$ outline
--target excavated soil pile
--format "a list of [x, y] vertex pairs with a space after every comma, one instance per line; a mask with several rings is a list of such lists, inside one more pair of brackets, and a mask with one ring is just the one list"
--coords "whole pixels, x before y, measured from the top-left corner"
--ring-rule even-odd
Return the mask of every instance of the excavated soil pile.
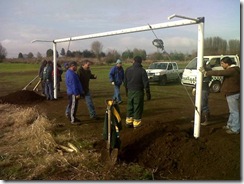
[[0, 97], [0, 103], [17, 104], [21, 105], [24, 104], [30, 104], [38, 102], [45, 100], [45, 97], [42, 96], [34, 92], [34, 91], [23, 90], [21, 91], [17, 91], [13, 93], [11, 93], [5, 96]]
[[[175, 126], [178, 122], [162, 123], [158, 121], [154, 128], [148, 126], [141, 127], [141, 131], [132, 130], [134, 135], [127, 134], [126, 137], [122, 136], [122, 141], [127, 142], [121, 150], [119, 154], [120, 159], [129, 163], [136, 162], [146, 167], [151, 169], [154, 174], [154, 179], [159, 180], [165, 179], [166, 180], [234, 180], [240, 177], [240, 148], [236, 141], [238, 140], [238, 136], [228, 135], [224, 135], [219, 142], [215, 140], [215, 132], [221, 133], [222, 129], [216, 129], [210, 132], [208, 137], [196, 139], [192, 136], [193, 130], [190, 126], [184, 128]], [[208, 134], [209, 133], [205, 132], [203, 134]]]

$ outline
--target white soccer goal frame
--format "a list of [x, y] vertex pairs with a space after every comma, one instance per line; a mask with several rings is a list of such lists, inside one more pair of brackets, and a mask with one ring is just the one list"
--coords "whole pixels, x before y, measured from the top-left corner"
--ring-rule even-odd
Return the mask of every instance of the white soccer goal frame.
[[[169, 20], [176, 17], [178, 18], [182, 18], [184, 20], [174, 21], [144, 26], [124, 29], [113, 31], [98, 33], [79, 36], [59, 39], [56, 39], [52, 41], [38, 40], [33, 40], [32, 43], [35, 42], [53, 42], [53, 53], [54, 75], [54, 98], [57, 99], [57, 88], [55, 87], [57, 82], [57, 60], [56, 49], [57, 43], [66, 42], [68, 42], [80, 40], [91, 39], [101, 37], [113, 36], [122, 34], [126, 34], [130, 33], [148, 31], [158, 29], [169, 28], [197, 24], [198, 26], [198, 38], [197, 61], [197, 69], [198, 69], [203, 66], [203, 59], [204, 37], [204, 17], [195, 18], [191, 18], [175, 14], [168, 17]], [[201, 109], [202, 86], [202, 73], [198, 72], [197, 76], [196, 87], [195, 105], [194, 126], [194, 137], [197, 138], [200, 136], [200, 131]]]

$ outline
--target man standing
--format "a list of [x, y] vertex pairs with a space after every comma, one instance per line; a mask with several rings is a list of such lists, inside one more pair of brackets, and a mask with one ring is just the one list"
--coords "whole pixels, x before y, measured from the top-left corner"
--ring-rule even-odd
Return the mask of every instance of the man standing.
[[122, 66], [122, 61], [119, 59], [118, 59], [115, 66], [111, 68], [109, 75], [109, 78], [112, 85], [114, 85], [114, 94], [113, 98], [118, 104], [122, 103], [120, 92], [120, 87], [124, 80], [124, 70]]
[[[211, 76], [205, 76], [204, 78], [203, 76], [202, 85], [202, 90], [201, 107], [201, 111], [203, 122], [201, 122], [201, 126], [202, 125], [204, 126], [209, 125], [210, 112], [208, 100], [209, 96], [210, 90], [209, 84], [212, 78]], [[206, 66], [206, 63], [203, 63], [203, 67], [206, 71], [210, 71], [211, 69], [211, 67], [210, 66]], [[193, 94], [195, 97], [195, 87], [193, 90]], [[193, 121], [194, 123], [194, 120]]]
[[222, 76], [224, 77], [221, 89], [221, 92], [225, 95], [228, 105], [230, 114], [226, 126], [223, 126], [223, 130], [224, 128], [228, 134], [239, 134], [240, 130], [240, 117], [239, 113], [240, 97], [240, 68], [237, 66], [235, 64], [231, 59], [230, 57], [225, 57], [221, 59], [221, 66], [222, 66], [224, 70], [217, 70], [207, 71], [202, 67], [198, 70], [201, 72], [206, 76]]
[[66, 116], [71, 119], [70, 120], [72, 124], [78, 124], [81, 122], [80, 120], [76, 118], [76, 114], [78, 105], [78, 100], [79, 100], [81, 95], [84, 94], [82, 86], [79, 80], [79, 78], [77, 74], [75, 73], [77, 69], [77, 63], [74, 61], [70, 63], [69, 68], [66, 72], [66, 81], [67, 93], [69, 102], [67, 107], [66, 110]]
[[45, 81], [43, 81], [43, 73], [45, 66], [46, 68], [47, 62], [48, 61], [44, 60], [41, 65], [39, 69], [39, 76], [41, 81], [42, 95], [45, 95]]
[[52, 61], [48, 61], [46, 66], [44, 67], [43, 72], [43, 80], [45, 83], [45, 91], [46, 99], [49, 100], [54, 100], [53, 85], [53, 78], [52, 74], [53, 70], [53, 65]]
[[84, 97], [89, 111], [90, 117], [90, 118], [94, 119], [98, 119], [92, 99], [89, 88], [89, 85], [90, 79], [96, 79], [97, 77], [97, 76], [91, 73], [90, 66], [90, 61], [88, 60], [84, 60], [83, 62], [82, 60], [82, 65], [77, 72], [80, 81], [84, 89]]
[[148, 100], [152, 99], [151, 98], [150, 89], [148, 77], [146, 72], [143, 68], [141, 64], [142, 63], [142, 59], [140, 56], [136, 56], [134, 59], [133, 65], [125, 70], [125, 79], [124, 83], [127, 93], [128, 98], [127, 102], [126, 127], [131, 127], [132, 125], [135, 129], [136, 128], [141, 126], [141, 121], [144, 105], [144, 90], [145, 88], [147, 99]]

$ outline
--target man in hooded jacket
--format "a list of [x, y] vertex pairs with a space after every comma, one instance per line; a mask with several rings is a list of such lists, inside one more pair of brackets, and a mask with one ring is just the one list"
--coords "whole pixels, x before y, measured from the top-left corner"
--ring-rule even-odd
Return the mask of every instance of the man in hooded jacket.
[[126, 93], [128, 98], [127, 103], [126, 126], [128, 127], [132, 127], [136, 128], [141, 126], [141, 121], [144, 105], [144, 89], [147, 97], [147, 101], [151, 99], [150, 88], [149, 82], [147, 74], [145, 70], [142, 66], [141, 64], [143, 59], [139, 56], [135, 56], [137, 57], [134, 57], [134, 61], [132, 66], [126, 69], [125, 73], [125, 77], [124, 84], [126, 89]]

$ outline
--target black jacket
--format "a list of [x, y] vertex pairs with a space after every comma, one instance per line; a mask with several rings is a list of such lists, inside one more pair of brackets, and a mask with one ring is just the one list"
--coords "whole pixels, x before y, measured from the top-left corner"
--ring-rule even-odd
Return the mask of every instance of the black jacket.
[[83, 69], [82, 65], [77, 72], [78, 75], [81, 83], [84, 89], [85, 95], [89, 92], [89, 83], [90, 79], [96, 79], [95, 75], [91, 73], [91, 70], [87, 70]]
[[140, 63], [134, 62], [132, 66], [127, 68], [125, 72], [125, 79], [124, 84], [126, 89], [131, 90], [146, 90], [146, 92], [150, 92], [150, 89], [149, 82], [147, 74], [145, 70]]

